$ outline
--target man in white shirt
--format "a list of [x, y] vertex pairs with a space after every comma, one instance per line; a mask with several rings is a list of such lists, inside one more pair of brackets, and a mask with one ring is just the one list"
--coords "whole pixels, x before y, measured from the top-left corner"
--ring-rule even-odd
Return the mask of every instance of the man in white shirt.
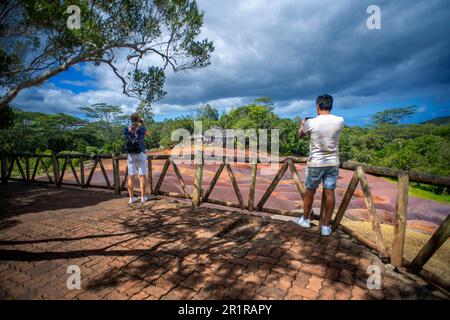
[[308, 157], [306, 180], [306, 190], [304, 198], [304, 215], [298, 219], [297, 223], [303, 227], [310, 228], [310, 215], [315, 192], [321, 181], [323, 184], [323, 188], [326, 199], [326, 204], [325, 215], [322, 222], [321, 234], [327, 236], [332, 232], [330, 224], [335, 205], [335, 196], [334, 192], [339, 172], [339, 136], [344, 126], [344, 119], [331, 114], [333, 99], [330, 95], [322, 94], [316, 100], [316, 108], [318, 117], [310, 119], [304, 119], [301, 123], [301, 127], [299, 131], [300, 139], [308, 134], [310, 135], [309, 158]]

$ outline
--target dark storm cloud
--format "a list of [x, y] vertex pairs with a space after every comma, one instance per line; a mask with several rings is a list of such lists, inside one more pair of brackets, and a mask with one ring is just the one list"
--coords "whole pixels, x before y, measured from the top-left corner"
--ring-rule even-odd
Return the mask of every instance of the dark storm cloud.
[[[204, 35], [215, 42], [216, 50], [213, 54], [211, 67], [198, 71], [168, 75], [167, 86], [169, 94], [161, 103], [167, 104], [190, 105], [230, 97], [270, 96], [276, 101], [312, 100], [318, 93], [327, 92], [343, 97], [359, 97], [363, 99], [385, 95], [390, 97], [431, 96], [445, 100], [449, 100], [450, 66], [450, 6], [447, 0], [421, 1], [370, 1], [352, 0], [330, 1], [217, 1], [203, 0], [198, 4], [205, 13]], [[366, 26], [367, 15], [366, 10], [370, 4], [380, 5], [382, 18], [382, 30], [369, 30]], [[342, 101], [343, 107], [355, 107]]]

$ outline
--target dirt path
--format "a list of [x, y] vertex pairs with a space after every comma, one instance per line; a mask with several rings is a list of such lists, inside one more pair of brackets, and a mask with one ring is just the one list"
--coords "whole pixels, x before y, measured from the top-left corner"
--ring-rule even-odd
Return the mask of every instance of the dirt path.
[[[396, 273], [386, 266], [367, 248], [340, 231], [327, 238], [320, 237], [317, 229], [305, 230], [290, 222], [268, 221], [239, 214], [235, 212], [203, 207], [195, 210], [187, 203], [179, 203], [162, 199], [132, 206], [126, 205], [126, 199], [107, 192], [62, 188], [42, 187], [11, 183], [0, 186], [1, 213], [0, 218], [0, 298], [5, 299], [311, 299], [422, 299], [449, 298], [433, 290], [421, 279], [405, 273]], [[81, 290], [67, 289], [67, 266], [77, 265], [81, 272]], [[381, 289], [367, 289], [368, 265], [380, 266], [381, 273]]]

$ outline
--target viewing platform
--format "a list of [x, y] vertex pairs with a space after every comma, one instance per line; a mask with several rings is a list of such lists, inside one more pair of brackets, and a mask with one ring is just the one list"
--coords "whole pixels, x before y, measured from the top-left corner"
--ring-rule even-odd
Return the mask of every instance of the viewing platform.
[[[231, 208], [227, 210], [212, 208], [208, 205], [194, 208], [190, 202], [161, 196], [144, 204], [128, 205], [126, 199], [110, 191], [77, 189], [73, 187], [56, 188], [49, 186], [26, 185], [20, 182], [11, 182], [0, 186], [1, 215], [0, 230], [0, 299], [449, 299], [446, 295], [417, 276], [404, 271], [395, 272], [392, 265], [384, 264], [375, 252], [339, 229], [329, 237], [321, 237], [316, 226], [307, 231], [289, 220], [283, 221], [240, 213]], [[67, 266], [78, 265], [81, 273], [81, 290], [68, 290], [66, 283], [68, 277]], [[370, 265], [378, 266], [382, 273], [380, 289], [368, 289], [367, 282], [369, 275], [367, 270]]]

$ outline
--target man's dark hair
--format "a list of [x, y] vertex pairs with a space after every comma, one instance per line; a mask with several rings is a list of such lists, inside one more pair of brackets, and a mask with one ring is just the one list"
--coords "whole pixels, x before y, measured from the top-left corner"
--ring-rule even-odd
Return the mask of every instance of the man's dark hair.
[[316, 100], [316, 105], [318, 105], [320, 110], [324, 110], [329, 111], [332, 109], [333, 103], [333, 97], [327, 94], [321, 94], [323, 95], [319, 95]]

